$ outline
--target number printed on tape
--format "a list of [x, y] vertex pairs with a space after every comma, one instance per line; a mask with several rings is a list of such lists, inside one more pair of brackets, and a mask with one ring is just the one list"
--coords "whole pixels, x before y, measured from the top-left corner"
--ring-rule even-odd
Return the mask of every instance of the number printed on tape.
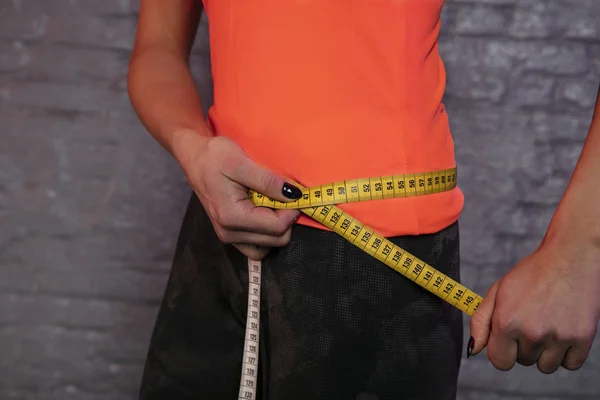
[[238, 399], [251, 400], [255, 400], [258, 371], [259, 337], [260, 329], [260, 289], [261, 263], [257, 261], [248, 260], [249, 282], [249, 288], [247, 320], [243, 359], [243, 366]]

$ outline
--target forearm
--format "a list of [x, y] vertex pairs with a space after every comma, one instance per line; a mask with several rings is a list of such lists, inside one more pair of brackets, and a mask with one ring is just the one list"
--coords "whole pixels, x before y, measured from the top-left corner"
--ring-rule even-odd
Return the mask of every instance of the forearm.
[[561, 241], [566, 241], [580, 243], [584, 245], [591, 244], [600, 247], [600, 91], [596, 102], [593, 119], [579, 159], [564, 195], [560, 202], [549, 228], [547, 237], [556, 238]]
[[132, 105], [144, 126], [155, 139], [181, 163], [182, 150], [188, 146], [211, 136], [211, 132], [205, 122], [201, 100], [186, 61], [177, 51], [156, 45], [138, 49], [131, 55], [128, 78], [128, 91]]

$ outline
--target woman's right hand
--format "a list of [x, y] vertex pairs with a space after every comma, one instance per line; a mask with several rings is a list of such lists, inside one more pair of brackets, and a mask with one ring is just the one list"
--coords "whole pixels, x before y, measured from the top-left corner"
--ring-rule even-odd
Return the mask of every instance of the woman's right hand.
[[225, 137], [212, 137], [202, 136], [195, 131], [180, 132], [176, 156], [190, 184], [206, 211], [220, 240], [225, 243], [234, 245], [241, 253], [253, 260], [260, 260], [269, 252], [270, 248], [286, 246], [290, 239], [292, 226], [300, 214], [300, 210], [291, 210], [273, 209], [255, 206], [248, 198], [248, 190], [252, 189], [273, 199], [283, 201], [295, 200], [301, 197], [301, 191], [277, 175], [253, 162], [235, 142]]

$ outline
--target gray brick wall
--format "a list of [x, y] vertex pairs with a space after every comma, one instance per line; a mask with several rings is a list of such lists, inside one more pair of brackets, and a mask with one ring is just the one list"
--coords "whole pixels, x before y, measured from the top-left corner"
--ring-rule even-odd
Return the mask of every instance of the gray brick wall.
[[[125, 88], [127, 58], [134, 34], [137, 3], [129, 0], [86, 2], [79, 0], [1, 0], [0, 5], [0, 361], [0, 399], [81, 400], [129, 400], [135, 398], [147, 344], [166, 278], [188, 191], [178, 167], [144, 131], [129, 106]], [[448, 0], [444, 13], [444, 29], [441, 44], [448, 71], [447, 103], [461, 170], [460, 183], [467, 197], [462, 223], [463, 276], [467, 285], [481, 292], [538, 244], [578, 157], [589, 123], [600, 75], [600, 0]], [[483, 354], [462, 364], [460, 400], [600, 399], [600, 339], [582, 371], [544, 376], [534, 368], [517, 368], [507, 374], [494, 370]], [[192, 57], [203, 97], [211, 98], [206, 28], [204, 24]]]

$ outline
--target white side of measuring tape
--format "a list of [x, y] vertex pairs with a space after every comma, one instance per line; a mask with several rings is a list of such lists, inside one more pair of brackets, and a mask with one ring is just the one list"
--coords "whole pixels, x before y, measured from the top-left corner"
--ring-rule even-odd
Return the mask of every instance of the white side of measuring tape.
[[240, 387], [238, 400], [256, 400], [258, 374], [260, 315], [261, 272], [261, 262], [248, 259], [248, 265], [249, 287], [246, 326]]

